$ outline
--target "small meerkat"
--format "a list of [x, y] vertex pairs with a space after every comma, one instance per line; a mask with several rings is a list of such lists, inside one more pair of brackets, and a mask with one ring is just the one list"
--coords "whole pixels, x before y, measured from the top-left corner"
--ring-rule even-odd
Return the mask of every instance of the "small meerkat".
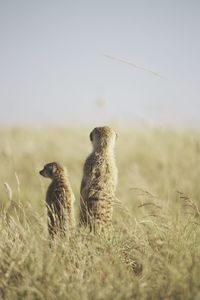
[[67, 172], [65, 168], [56, 162], [52, 162], [45, 165], [44, 168], [38, 173], [44, 177], [50, 178], [52, 181], [49, 186], [46, 195], [46, 202], [48, 221], [48, 230], [51, 237], [52, 237], [56, 234], [63, 234], [68, 228], [72, 228], [74, 224], [74, 218], [73, 203], [75, 199], [69, 180], [67, 176]]
[[83, 170], [83, 176], [81, 184], [80, 217], [80, 225], [89, 226], [90, 230], [99, 231], [104, 231], [112, 226], [113, 204], [117, 184], [118, 172], [115, 161], [114, 150], [117, 134], [109, 127], [105, 126], [103, 127], [96, 127], [90, 134], [90, 138], [93, 148], [92, 153], [88, 157], [85, 162]]

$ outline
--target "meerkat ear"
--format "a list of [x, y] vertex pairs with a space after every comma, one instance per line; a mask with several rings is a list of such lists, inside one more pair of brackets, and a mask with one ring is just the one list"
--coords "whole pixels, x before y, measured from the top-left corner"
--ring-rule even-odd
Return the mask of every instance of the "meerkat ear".
[[93, 138], [92, 137], [93, 130], [90, 134], [90, 140], [92, 143]]

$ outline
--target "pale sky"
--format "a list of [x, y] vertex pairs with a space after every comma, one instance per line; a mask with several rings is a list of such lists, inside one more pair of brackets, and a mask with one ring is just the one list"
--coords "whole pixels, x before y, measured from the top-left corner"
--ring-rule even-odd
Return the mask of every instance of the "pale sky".
[[[117, 119], [121, 122], [136, 123], [150, 122], [151, 124], [191, 126], [200, 126], [200, 23], [200, 0], [154, 0], [122, 1], [112, 0], [90, 1], [86, 0], [82, 1], [20, 0], [0, 0], [0, 100], [1, 104], [0, 115], [0, 125], [20, 125], [73, 124], [102, 123]], [[162, 75], [167, 79], [163, 79], [129, 65], [104, 57], [103, 54], [119, 57], [142, 67], [150, 69]], [[101, 102], [102, 98], [106, 105], [102, 108], [97, 106], [97, 102]]]

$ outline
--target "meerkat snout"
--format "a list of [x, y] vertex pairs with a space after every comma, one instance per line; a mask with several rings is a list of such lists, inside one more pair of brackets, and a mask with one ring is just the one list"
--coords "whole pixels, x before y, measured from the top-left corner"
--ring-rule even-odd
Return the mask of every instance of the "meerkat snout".
[[43, 169], [39, 171], [39, 174], [44, 177], [46, 177], [45, 170]]

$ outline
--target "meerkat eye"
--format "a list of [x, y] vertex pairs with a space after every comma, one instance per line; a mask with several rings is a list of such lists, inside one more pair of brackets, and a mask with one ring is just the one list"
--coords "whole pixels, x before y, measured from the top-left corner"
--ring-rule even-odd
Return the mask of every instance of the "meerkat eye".
[[43, 169], [43, 170], [47, 171], [49, 167], [48, 165], [45, 165]]
[[52, 169], [53, 166], [50, 164], [45, 167], [48, 168], [49, 170], [53, 170]]
[[52, 175], [54, 172], [54, 165], [52, 164], [48, 164], [46, 167], [47, 173], [48, 171], [49, 176], [53, 176]]

